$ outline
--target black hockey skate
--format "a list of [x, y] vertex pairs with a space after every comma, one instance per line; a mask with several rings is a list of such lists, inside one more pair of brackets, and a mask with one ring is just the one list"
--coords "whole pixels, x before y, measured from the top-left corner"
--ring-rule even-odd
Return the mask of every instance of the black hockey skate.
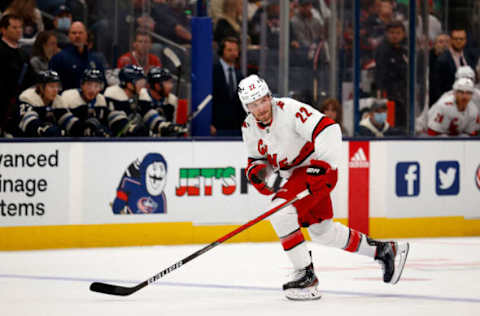
[[[409, 249], [409, 243], [399, 243], [390, 241], [388, 242], [384, 242], [372, 241], [377, 245], [375, 260], [381, 264], [383, 271], [383, 279], [385, 283], [396, 284], [399, 280], [401, 276], [405, 264]], [[372, 242], [370, 239], [369, 243]]]
[[296, 271], [295, 270], [294, 280], [288, 282], [283, 285], [283, 289], [287, 298], [293, 300], [313, 300], [320, 299], [321, 295], [317, 288], [318, 280], [314, 272], [313, 263], [304, 268]]

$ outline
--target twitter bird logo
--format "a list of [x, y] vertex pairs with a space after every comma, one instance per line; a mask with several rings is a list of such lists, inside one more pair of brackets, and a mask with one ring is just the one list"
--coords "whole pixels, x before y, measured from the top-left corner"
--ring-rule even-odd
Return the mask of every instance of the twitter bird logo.
[[457, 169], [452, 167], [449, 167], [445, 173], [442, 169], [437, 170], [439, 173], [440, 187], [443, 191], [451, 187], [455, 181]]
[[457, 195], [459, 192], [459, 173], [460, 169], [458, 161], [440, 161], [436, 163], [436, 191], [437, 195]]

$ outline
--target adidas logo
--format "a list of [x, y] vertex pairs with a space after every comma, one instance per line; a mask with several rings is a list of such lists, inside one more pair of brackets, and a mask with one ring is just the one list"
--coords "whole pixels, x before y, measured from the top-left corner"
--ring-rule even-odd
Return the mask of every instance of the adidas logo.
[[364, 151], [363, 148], [360, 147], [350, 159], [349, 166], [351, 168], [367, 168], [369, 167], [369, 163], [366, 156]]

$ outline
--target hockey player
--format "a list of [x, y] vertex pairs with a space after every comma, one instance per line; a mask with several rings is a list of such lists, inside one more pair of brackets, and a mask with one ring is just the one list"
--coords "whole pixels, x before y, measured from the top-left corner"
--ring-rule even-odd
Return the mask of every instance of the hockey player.
[[159, 67], [152, 67], [148, 73], [147, 78], [147, 88], [142, 89], [140, 93], [140, 104], [143, 101], [151, 102], [153, 108], [157, 110], [168, 122], [175, 122], [175, 118], [178, 101], [177, 97], [171, 92], [173, 88], [173, 78], [169, 70]]
[[[433, 132], [429, 133], [428, 129], [429, 121], [428, 112], [429, 114], [429, 109], [426, 105], [422, 112], [416, 120], [415, 124], [415, 128], [419, 133], [421, 135], [428, 135]], [[476, 81], [476, 76], [474, 70], [469, 66], [462, 66], [457, 68], [455, 75], [455, 80], [462, 78], [467, 78], [471, 80], [475, 83]], [[437, 100], [435, 102], [432, 106], [436, 103], [450, 102], [454, 96], [455, 92], [452, 88], [452, 90], [446, 92]], [[471, 101], [477, 108], [480, 114], [480, 90], [475, 87], [473, 91]]]
[[104, 83], [104, 76], [102, 71], [98, 69], [86, 69], [82, 75], [80, 85], [80, 89], [71, 89], [67, 90], [62, 93], [62, 99], [64, 104], [72, 113], [75, 117], [79, 119], [83, 126], [82, 135], [79, 136], [109, 136], [108, 130], [106, 127], [108, 124], [107, 119], [109, 112], [105, 98], [100, 92], [102, 91]]
[[175, 124], [174, 122], [177, 100], [176, 96], [170, 93], [173, 87], [172, 76], [168, 70], [157, 67], [153, 67], [148, 74], [148, 88], [141, 88], [139, 99], [139, 110], [142, 116], [145, 127], [149, 129], [152, 136], [183, 136], [187, 131], [186, 126]]
[[444, 136], [476, 136], [480, 126], [480, 117], [477, 107], [471, 102], [473, 94], [475, 90], [473, 81], [467, 78], [460, 78], [455, 81], [452, 93], [445, 93], [432, 107], [428, 113], [428, 135], [435, 136], [441, 135]]
[[117, 136], [149, 136], [147, 135], [172, 136], [182, 135], [187, 131], [184, 127], [166, 121], [156, 110], [152, 108], [152, 103], [145, 100], [140, 103], [138, 99], [140, 92], [146, 85], [146, 81], [142, 66], [128, 65], [121, 69], [119, 73], [120, 84], [108, 87], [105, 92], [107, 103], [111, 112], [108, 116], [109, 127], [113, 134]]
[[[457, 69], [455, 76], [455, 80], [462, 78], [467, 78], [473, 81], [475, 86], [476, 78], [474, 70], [469, 66], [462, 66]], [[473, 102], [476, 106], [478, 111], [480, 112], [480, 91], [478, 88], [474, 87], [474, 90], [472, 96], [471, 102]], [[450, 90], [450, 91], [444, 93], [441, 98], [452, 95], [454, 94], [454, 90]]]
[[[238, 94], [245, 110], [249, 113], [242, 126], [242, 132], [248, 155], [247, 177], [251, 183], [260, 193], [273, 196], [272, 203], [276, 205], [292, 198], [308, 187], [311, 194], [271, 216], [271, 223], [279, 237], [284, 250], [295, 270], [294, 279], [282, 286], [287, 298], [294, 300], [311, 300], [321, 298], [317, 288], [318, 280], [314, 272], [313, 263], [300, 227], [308, 227], [312, 241], [325, 245], [368, 256], [378, 261], [384, 269], [383, 282], [395, 284], [399, 281], [409, 249], [409, 244], [391, 241], [385, 242], [374, 240], [365, 235], [332, 220], [333, 214], [330, 192], [335, 188], [338, 174], [338, 165], [341, 160], [341, 133], [339, 125], [312, 107], [289, 98], [272, 98], [269, 88], [264, 80], [253, 74], [239, 82]], [[281, 187], [276, 193], [267, 184], [269, 176], [278, 171], [283, 180]]]
[[19, 127], [21, 135], [29, 137], [43, 137], [67, 135], [77, 135], [81, 129], [81, 125], [78, 119], [74, 117], [72, 113], [64, 106], [60, 96], [58, 94], [61, 89], [60, 78], [57, 72], [50, 70], [39, 72], [37, 85], [22, 92], [19, 97]]
[[147, 136], [148, 132], [143, 128], [141, 116], [138, 112], [137, 100], [141, 89], [145, 87], [146, 81], [142, 66], [128, 65], [121, 69], [119, 73], [119, 80], [121, 82], [117, 85], [109, 86], [105, 91], [104, 95], [107, 101], [107, 105], [110, 110], [108, 117], [108, 126], [114, 136]]

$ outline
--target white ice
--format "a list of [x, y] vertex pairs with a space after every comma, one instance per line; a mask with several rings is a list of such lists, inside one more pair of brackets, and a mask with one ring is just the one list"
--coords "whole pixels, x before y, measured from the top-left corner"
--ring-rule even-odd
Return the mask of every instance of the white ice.
[[358, 315], [407, 316], [418, 315], [480, 315], [480, 238], [444, 238], [440, 239], [410, 239], [411, 249], [402, 278], [398, 284], [394, 286], [381, 282], [381, 268], [369, 258], [311, 244], [315, 268], [323, 295], [319, 301], [296, 302], [285, 299], [280, 289], [283, 282], [287, 281], [291, 268], [278, 243], [264, 243], [222, 244], [167, 275], [156, 283], [147, 287], [128, 297], [117, 297], [88, 291], [92, 281], [101, 281], [131, 286], [147, 279], [167, 267], [199, 249], [202, 245], [33, 251], [0, 252], [0, 315], [46, 315], [50, 316], [63, 315], [135, 315], [139, 316], [156, 315], [240, 315], [244, 316], [263, 315], [320, 315], [347, 316]]

